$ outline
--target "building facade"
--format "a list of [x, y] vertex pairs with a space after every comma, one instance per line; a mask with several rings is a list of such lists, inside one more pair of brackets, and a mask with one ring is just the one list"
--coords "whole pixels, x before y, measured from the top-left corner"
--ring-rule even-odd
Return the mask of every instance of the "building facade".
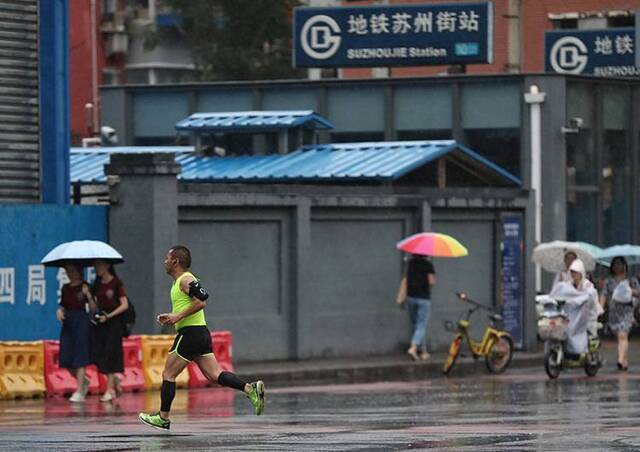
[[[339, 71], [339, 76], [346, 78], [393, 77], [410, 77], [464, 72], [470, 74], [529, 73], [544, 72], [544, 31], [559, 29], [602, 29], [634, 26], [634, 11], [640, 8], [640, 0], [493, 0], [494, 10], [494, 64], [470, 65], [463, 68], [457, 67], [436, 66], [381, 68], [344, 68]], [[344, 0], [328, 6], [385, 5], [449, 3], [447, 4], [464, 3], [468, 0], [409, 0], [357, 1]]]
[[336, 129], [319, 133], [320, 142], [386, 141], [423, 139], [452, 139], [475, 150], [522, 179], [524, 189], [531, 186], [530, 112], [523, 95], [532, 84], [547, 94], [542, 108], [543, 240], [562, 238], [586, 241], [603, 246], [640, 240], [640, 217], [637, 174], [640, 106], [638, 81], [555, 75], [504, 75], [500, 76], [466, 76], [405, 79], [221, 83], [156, 87], [123, 87], [103, 88], [104, 122], [117, 129], [125, 145], [168, 145], [188, 139], [176, 135], [174, 128], [176, 122], [197, 111], [239, 111], [269, 109], [312, 109], [331, 120]]

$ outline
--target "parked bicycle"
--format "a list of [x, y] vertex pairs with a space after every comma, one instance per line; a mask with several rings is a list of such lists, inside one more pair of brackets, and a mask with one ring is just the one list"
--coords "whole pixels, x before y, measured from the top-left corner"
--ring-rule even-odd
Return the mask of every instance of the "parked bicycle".
[[[484, 356], [487, 368], [491, 373], [498, 374], [504, 372], [511, 360], [513, 353], [513, 340], [510, 334], [499, 327], [502, 322], [502, 316], [495, 312], [494, 308], [481, 304], [469, 298], [465, 293], [456, 293], [459, 299], [471, 305], [467, 313], [455, 324], [450, 321], [445, 321], [445, 329], [457, 333], [450, 346], [449, 353], [444, 365], [443, 371], [446, 376], [451, 372], [459, 355], [463, 340], [467, 341], [474, 360]], [[480, 309], [488, 311], [490, 323], [487, 327], [481, 341], [477, 342], [472, 339], [469, 332], [470, 316]]]

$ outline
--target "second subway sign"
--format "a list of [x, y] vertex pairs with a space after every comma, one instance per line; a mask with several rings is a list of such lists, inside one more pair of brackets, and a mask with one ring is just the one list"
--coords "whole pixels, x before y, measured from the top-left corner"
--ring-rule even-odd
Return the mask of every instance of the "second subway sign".
[[294, 14], [294, 66], [299, 67], [399, 66], [457, 64], [488, 64], [493, 62], [493, 6], [491, 2], [449, 4], [398, 6], [315, 8], [296, 8]]

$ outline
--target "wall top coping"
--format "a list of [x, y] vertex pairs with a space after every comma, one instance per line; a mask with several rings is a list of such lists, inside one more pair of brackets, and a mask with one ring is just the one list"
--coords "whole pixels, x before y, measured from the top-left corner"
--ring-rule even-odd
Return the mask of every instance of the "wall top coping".
[[182, 169], [180, 164], [175, 162], [175, 154], [171, 153], [135, 154], [116, 154], [111, 154], [111, 160], [110, 164], [105, 165], [105, 172], [109, 175], [176, 175], [180, 173]]

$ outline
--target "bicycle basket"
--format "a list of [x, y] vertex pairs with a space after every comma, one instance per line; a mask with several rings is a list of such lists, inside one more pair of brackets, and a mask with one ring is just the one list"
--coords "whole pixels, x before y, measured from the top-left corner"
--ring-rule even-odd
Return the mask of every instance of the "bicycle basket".
[[554, 340], [563, 341], [567, 339], [568, 335], [568, 326], [569, 322], [567, 318], [563, 316], [556, 316], [554, 317], [543, 317], [538, 320], [538, 335], [543, 340]]

